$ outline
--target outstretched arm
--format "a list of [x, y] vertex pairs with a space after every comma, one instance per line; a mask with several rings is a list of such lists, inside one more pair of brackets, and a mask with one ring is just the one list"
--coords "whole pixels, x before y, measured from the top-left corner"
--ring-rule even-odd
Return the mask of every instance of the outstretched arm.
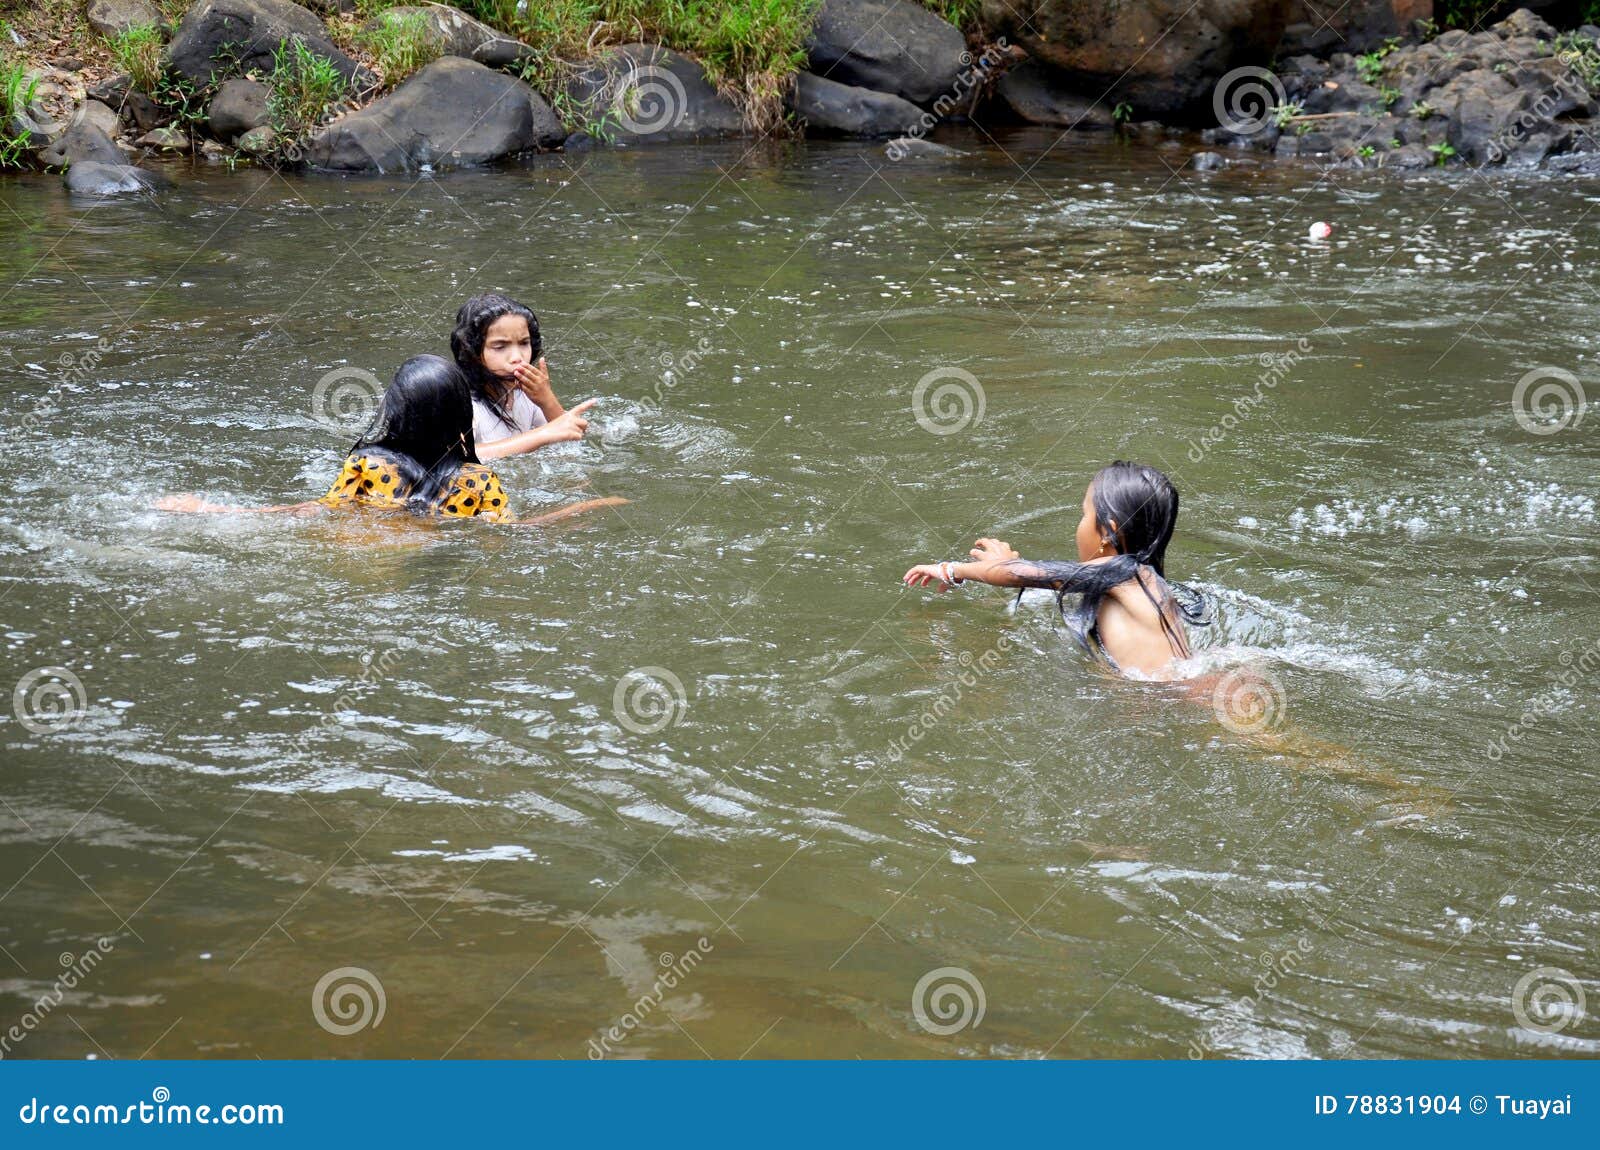
[[551, 443], [581, 440], [587, 431], [589, 422], [585, 414], [599, 399], [591, 399], [559, 414], [547, 424], [492, 442], [482, 442], [475, 445], [478, 458], [484, 462], [532, 451]]
[[519, 526], [542, 526], [602, 508], [624, 505], [631, 501], [621, 497], [604, 497], [587, 500], [566, 506], [549, 513], [526, 519], [512, 520], [513, 524]]
[[1066, 574], [1051, 568], [1067, 568], [1075, 572], [1102, 560], [1092, 560], [1087, 564], [1036, 563], [1022, 558], [1008, 543], [992, 538], [980, 538], [970, 552], [972, 562], [952, 562], [918, 565], [907, 571], [902, 581], [909, 586], [924, 586], [937, 583], [941, 591], [968, 580], [1004, 587], [1060, 587]]
[[297, 515], [317, 514], [325, 506], [318, 501], [308, 501], [294, 504], [259, 507], [243, 507], [211, 503], [196, 495], [188, 494], [163, 497], [151, 505], [156, 509], [170, 512], [228, 514], [235, 513], [283, 513]]

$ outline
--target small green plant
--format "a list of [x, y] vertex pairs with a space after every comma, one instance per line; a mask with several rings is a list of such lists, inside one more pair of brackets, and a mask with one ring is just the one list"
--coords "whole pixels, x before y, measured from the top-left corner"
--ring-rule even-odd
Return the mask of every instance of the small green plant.
[[356, 41], [373, 55], [388, 87], [394, 86], [439, 57], [440, 46], [432, 35], [429, 14], [424, 11], [386, 12], [379, 14], [372, 26], [356, 34]]
[[1277, 107], [1273, 113], [1273, 124], [1280, 129], [1288, 128], [1303, 112], [1303, 103], [1298, 101], [1291, 101]]
[[1404, 146], [1401, 139], [1397, 137], [1392, 137], [1390, 143], [1390, 147], [1393, 149], [1398, 149]]
[[1429, 151], [1434, 154], [1437, 166], [1444, 167], [1450, 159], [1457, 154], [1456, 149], [1447, 142], [1440, 142], [1429, 145]]
[[1119, 102], [1112, 111], [1113, 122], [1120, 125], [1130, 122], [1134, 113], [1132, 105], [1126, 102]]
[[1368, 144], [1361, 146], [1358, 150], [1357, 155], [1363, 159], [1370, 159], [1374, 157], [1376, 153], [1376, 148], [1372, 145]]
[[192, 137], [197, 136], [199, 127], [207, 120], [209, 102], [213, 93], [210, 88], [196, 85], [187, 79], [170, 74], [163, 74], [150, 94], [155, 101], [173, 117], [172, 126], [188, 132]]
[[163, 57], [164, 41], [161, 29], [157, 24], [135, 25], [107, 36], [107, 44], [118, 67], [128, 74], [134, 88], [147, 94], [154, 95], [163, 75]]
[[1416, 20], [1415, 27], [1422, 41], [1429, 41], [1435, 38], [1439, 34], [1440, 28], [1437, 22], [1430, 18]]
[[1307, 121], [1302, 120], [1295, 123], [1294, 129], [1297, 136], [1304, 136], [1308, 134], [1313, 130], [1313, 126]]
[[1380, 48], [1356, 57], [1356, 69], [1361, 80], [1369, 84], [1376, 84], [1382, 77], [1384, 70], [1384, 59], [1398, 48], [1400, 44], [1399, 38], [1389, 38]]
[[1436, 114], [1436, 110], [1431, 104], [1424, 100], [1416, 101], [1410, 110], [1410, 115], [1420, 121], [1425, 121]]
[[1400, 99], [1402, 94], [1400, 90], [1392, 87], [1384, 86], [1379, 89], [1380, 93], [1385, 109], [1390, 109]]
[[318, 125], [337, 105], [346, 92], [347, 82], [331, 62], [313, 52], [299, 39], [280, 42], [273, 55], [273, 69], [268, 79], [268, 109], [271, 126], [279, 139], [287, 143], [298, 140]]

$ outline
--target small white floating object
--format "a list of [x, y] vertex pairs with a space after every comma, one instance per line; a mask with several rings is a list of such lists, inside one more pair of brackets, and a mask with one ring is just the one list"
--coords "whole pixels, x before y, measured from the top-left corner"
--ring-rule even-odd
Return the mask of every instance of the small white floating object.
[[1322, 221], [1317, 221], [1311, 225], [1308, 231], [1308, 238], [1313, 241], [1325, 241], [1331, 237], [1333, 230], [1331, 225]]

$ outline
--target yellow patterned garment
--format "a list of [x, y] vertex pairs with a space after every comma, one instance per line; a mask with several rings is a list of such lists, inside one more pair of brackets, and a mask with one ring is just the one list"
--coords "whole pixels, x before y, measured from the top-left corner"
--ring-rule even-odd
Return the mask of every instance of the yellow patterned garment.
[[[409, 496], [411, 485], [407, 482], [395, 460], [379, 454], [364, 452], [350, 455], [330, 490], [319, 502], [328, 506], [355, 504], [385, 508], [401, 508], [412, 506]], [[422, 509], [446, 517], [482, 517], [496, 522], [513, 519], [503, 487], [494, 472], [484, 464], [464, 464], [444, 493]]]

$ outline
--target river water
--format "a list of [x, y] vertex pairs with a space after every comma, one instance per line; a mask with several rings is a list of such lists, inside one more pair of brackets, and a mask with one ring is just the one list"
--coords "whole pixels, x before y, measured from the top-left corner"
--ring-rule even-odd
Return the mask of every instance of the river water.
[[[888, 160], [869, 144], [725, 145], [543, 157], [511, 171], [366, 182], [185, 169], [156, 201], [72, 202], [52, 176], [0, 181], [3, 680], [18, 688], [0, 723], [0, 1029], [20, 1025], [7, 1057], [1510, 1057], [1599, 1055], [1597, 423], [1517, 410], [1568, 370], [1594, 390], [1597, 188], [1572, 181], [1259, 168], [1202, 175], [1178, 168], [1183, 153], [1023, 132], [955, 159]], [[499, 466], [519, 509], [618, 495], [630, 504], [543, 530], [355, 515], [184, 517], [149, 510], [170, 491], [263, 505], [317, 497], [359, 427], [365, 379], [444, 343], [460, 300], [493, 287], [526, 299], [541, 316], [554, 383], [566, 403], [601, 396], [589, 440]], [[1167, 469], [1184, 495], [1168, 573], [1207, 592], [1218, 615], [1178, 685], [1117, 681], [1083, 659], [1044, 596], [902, 590], [901, 572], [998, 534], [1031, 558], [1068, 557], [1086, 479], [1114, 457]]]

